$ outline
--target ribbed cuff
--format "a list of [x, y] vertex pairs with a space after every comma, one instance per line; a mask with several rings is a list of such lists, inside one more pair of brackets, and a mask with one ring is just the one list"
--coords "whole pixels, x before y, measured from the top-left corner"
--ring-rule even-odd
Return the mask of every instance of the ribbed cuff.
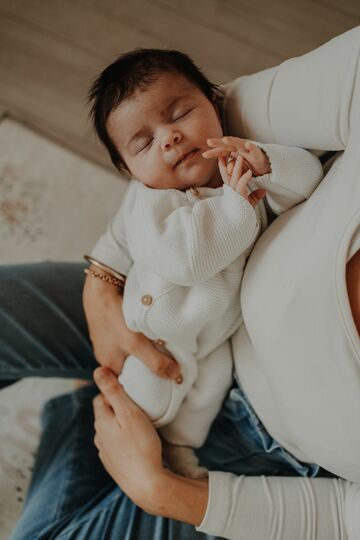
[[253, 207], [249, 201], [244, 197], [234, 190], [233, 188], [224, 183], [223, 190], [224, 197], [232, 199], [238, 204], [240, 204], [245, 212], [244, 216], [246, 216], [255, 224], [257, 220], [255, 211]]
[[199, 532], [218, 536], [223, 536], [225, 530], [228, 522], [228, 517], [231, 507], [231, 483], [233, 475], [232, 474], [218, 471], [209, 471], [209, 494], [208, 503], [203, 520], [200, 525], [194, 528]]
[[279, 161], [280, 158], [278, 153], [274, 152], [274, 145], [268, 144], [264, 144], [256, 142], [253, 143], [264, 151], [269, 161], [271, 169], [271, 172], [258, 176], [254, 177], [257, 187], [266, 189], [267, 185], [270, 181], [274, 181], [274, 177], [276, 177], [279, 171], [280, 166]]

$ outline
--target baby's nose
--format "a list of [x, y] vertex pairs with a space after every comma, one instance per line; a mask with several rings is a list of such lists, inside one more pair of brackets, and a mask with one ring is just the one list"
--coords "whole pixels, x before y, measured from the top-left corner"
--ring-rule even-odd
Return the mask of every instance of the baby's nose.
[[163, 144], [163, 148], [167, 150], [169, 150], [176, 144], [180, 142], [181, 138], [181, 137], [180, 133], [176, 132], [171, 132], [173, 133], [168, 134], [164, 137]]

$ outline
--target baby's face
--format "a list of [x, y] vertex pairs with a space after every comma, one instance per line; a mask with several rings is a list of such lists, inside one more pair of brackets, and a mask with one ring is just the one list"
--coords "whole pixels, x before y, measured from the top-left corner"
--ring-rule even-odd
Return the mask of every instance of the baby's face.
[[208, 149], [207, 139], [211, 137], [223, 137], [219, 114], [214, 106], [199, 89], [180, 74], [172, 73], [163, 73], [142, 92], [138, 91], [134, 96], [123, 101], [110, 115], [107, 122], [108, 132], [132, 175], [149, 187], [161, 189], [173, 188], [182, 190], [197, 186], [220, 187], [222, 183], [216, 159], [204, 159], [201, 154]]

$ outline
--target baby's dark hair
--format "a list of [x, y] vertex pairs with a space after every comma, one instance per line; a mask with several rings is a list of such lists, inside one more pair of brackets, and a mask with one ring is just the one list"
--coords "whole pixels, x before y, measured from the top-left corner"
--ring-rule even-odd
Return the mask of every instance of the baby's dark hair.
[[97, 135], [108, 151], [111, 159], [116, 168], [126, 170], [126, 165], [108, 133], [106, 123], [111, 112], [124, 100], [134, 95], [136, 91], [145, 89], [163, 73], [170, 72], [181, 74], [201, 90], [206, 97], [217, 105], [221, 115], [223, 110], [224, 93], [221, 87], [209, 81], [188, 55], [177, 50], [165, 49], [152, 49], [138, 48], [134, 50], [121, 55], [111, 64], [105, 68], [92, 84], [88, 94], [88, 101], [91, 105], [90, 116]]

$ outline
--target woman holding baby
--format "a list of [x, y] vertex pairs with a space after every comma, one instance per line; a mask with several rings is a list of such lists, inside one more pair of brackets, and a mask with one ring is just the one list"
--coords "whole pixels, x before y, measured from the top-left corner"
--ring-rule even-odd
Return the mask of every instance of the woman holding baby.
[[[195, 538], [205, 534], [233, 539], [252, 538], [311, 539], [357, 538], [360, 531], [359, 453], [360, 437], [356, 419], [360, 408], [359, 343], [360, 269], [360, 184], [357, 179], [360, 108], [358, 73], [359, 68], [360, 28], [355, 28], [307, 54], [260, 73], [238, 79], [225, 87], [225, 114], [228, 133], [262, 143], [311, 149], [341, 151], [313, 194], [319, 178], [310, 181], [305, 169], [302, 189], [294, 182], [291, 186], [280, 185], [272, 199], [274, 213], [279, 215], [259, 238], [248, 260], [241, 286], [241, 306], [244, 322], [231, 338], [235, 369], [234, 384], [198, 455], [209, 470], [209, 478], [198, 479], [182, 477], [163, 466], [161, 439], [146, 414], [134, 403], [116, 379], [127, 355], [134, 355], [161, 377], [179, 379], [180, 367], [142, 334], [129, 329], [122, 316], [122, 298], [116, 285], [88, 276], [83, 302], [95, 357], [81, 310], [83, 265], [50, 263], [1, 269], [3, 287], [0, 313], [2, 328], [1, 380], [8, 381], [35, 374], [90, 378], [98, 363], [107, 367], [95, 369], [94, 377], [101, 393], [90, 386], [48, 402], [43, 415], [44, 429], [33, 477], [24, 512], [11, 538]], [[247, 148], [229, 148], [234, 141], [215, 141], [210, 160], [203, 160], [204, 174], [218, 156], [221, 178], [233, 192], [240, 183], [240, 195], [255, 211], [264, 195], [262, 184], [248, 194], [243, 176], [249, 176], [238, 156]], [[137, 155], [153, 140], [144, 132], [127, 155], [121, 132], [110, 121], [107, 146], [117, 167], [119, 149], [126, 153], [125, 165], [140, 181], [144, 162], [155, 179], [163, 177], [152, 151], [145, 157]], [[197, 189], [216, 189], [220, 178], [208, 173], [209, 186]], [[177, 140], [165, 144], [163, 167], [172, 166], [166, 152]], [[235, 155], [238, 165], [227, 165], [221, 158]], [[255, 178], [250, 155], [241, 154]], [[177, 186], [185, 192], [195, 181], [189, 172], [189, 184]], [[292, 197], [293, 208], [285, 212], [284, 201]], [[127, 109], [117, 109], [126, 116], [131, 114], [131, 99]], [[216, 109], [207, 97], [214, 112], [213, 120], [216, 127]], [[222, 133], [210, 133], [220, 139]]]

